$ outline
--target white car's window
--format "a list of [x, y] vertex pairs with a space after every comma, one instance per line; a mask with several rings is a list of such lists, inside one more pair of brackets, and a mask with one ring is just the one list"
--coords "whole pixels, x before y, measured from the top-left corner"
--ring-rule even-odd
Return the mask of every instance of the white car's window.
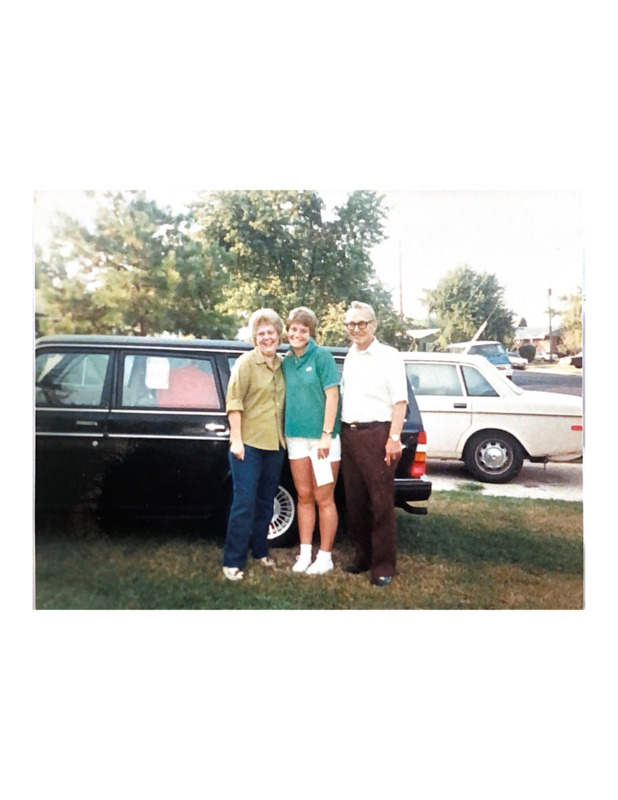
[[129, 354], [124, 359], [121, 406], [126, 407], [213, 410], [221, 410], [222, 403], [217, 389], [212, 361], [205, 358], [190, 358]]
[[468, 396], [499, 396], [497, 391], [491, 385], [487, 379], [483, 376], [479, 370], [474, 367], [463, 365], [462, 368]]
[[406, 369], [414, 394], [418, 396], [426, 395], [463, 396], [463, 389], [455, 364], [406, 363]]
[[100, 407], [102, 400], [102, 396], [109, 360], [109, 354], [101, 353], [67, 352], [46, 352], [36, 355], [36, 403], [38, 407], [46, 406], [57, 407], [70, 406]]

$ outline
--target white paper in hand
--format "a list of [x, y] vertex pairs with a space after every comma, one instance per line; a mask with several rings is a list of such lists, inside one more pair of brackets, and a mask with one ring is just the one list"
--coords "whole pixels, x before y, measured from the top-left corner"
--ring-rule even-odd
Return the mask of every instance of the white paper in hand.
[[310, 456], [316, 481], [317, 486], [321, 486], [333, 482], [333, 474], [330, 460], [327, 458], [318, 458], [318, 446], [316, 445], [310, 450]]

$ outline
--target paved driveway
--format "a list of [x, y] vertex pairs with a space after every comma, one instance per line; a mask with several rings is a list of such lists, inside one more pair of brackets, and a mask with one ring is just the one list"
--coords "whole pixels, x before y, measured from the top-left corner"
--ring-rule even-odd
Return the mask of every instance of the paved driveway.
[[470, 477], [461, 462], [453, 461], [443, 461], [428, 459], [426, 472], [428, 479], [432, 481], [434, 492], [446, 490], [456, 490], [464, 484], [476, 483], [483, 487], [482, 494], [494, 496], [517, 497], [579, 501], [583, 501], [583, 464], [565, 463], [532, 464], [526, 460], [518, 477], [507, 484], [497, 484], [479, 483]]

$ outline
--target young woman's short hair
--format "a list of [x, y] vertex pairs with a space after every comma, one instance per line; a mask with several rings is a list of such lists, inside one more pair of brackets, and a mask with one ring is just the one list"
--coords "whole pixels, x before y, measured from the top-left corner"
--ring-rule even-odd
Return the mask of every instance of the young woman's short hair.
[[309, 328], [311, 338], [316, 338], [317, 324], [317, 319], [315, 313], [307, 307], [300, 306], [290, 311], [286, 323], [286, 327], [288, 330], [293, 323], [300, 324]]

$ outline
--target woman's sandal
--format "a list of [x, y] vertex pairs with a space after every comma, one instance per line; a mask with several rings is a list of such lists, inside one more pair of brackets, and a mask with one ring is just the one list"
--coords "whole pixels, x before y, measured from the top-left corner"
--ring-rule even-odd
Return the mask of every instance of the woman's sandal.
[[223, 566], [223, 573], [225, 578], [232, 581], [237, 581], [242, 580], [244, 576], [244, 572], [234, 567], [227, 567]]

